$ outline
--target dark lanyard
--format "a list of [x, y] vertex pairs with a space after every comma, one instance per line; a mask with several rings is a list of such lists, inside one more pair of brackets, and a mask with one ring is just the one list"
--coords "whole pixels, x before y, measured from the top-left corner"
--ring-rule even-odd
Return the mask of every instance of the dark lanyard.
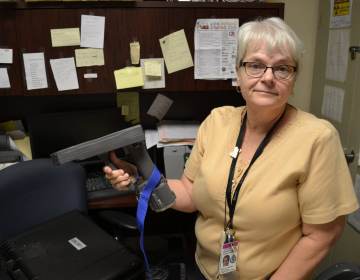
[[[236, 157], [233, 157], [229, 173], [227, 186], [226, 191], [226, 199], [229, 209], [229, 220], [227, 224], [225, 222], [225, 231], [227, 228], [232, 229], [233, 227], [233, 218], [238, 197], [240, 189], [250, 169], [253, 164], [262, 153], [264, 149], [269, 142], [271, 138], [272, 134], [276, 127], [284, 116], [286, 110], [285, 109], [279, 119], [275, 122], [262, 141], [258, 147], [247, 168], [241, 178], [231, 199], [232, 185], [232, 181], [234, 177], [234, 173], [237, 160], [239, 153], [237, 153]], [[244, 139], [246, 129], [246, 125], [247, 113], [245, 113], [240, 130], [237, 140], [236, 145], [240, 150]], [[225, 212], [226, 210], [226, 204], [225, 206]], [[226, 214], [225, 217], [226, 220]]]

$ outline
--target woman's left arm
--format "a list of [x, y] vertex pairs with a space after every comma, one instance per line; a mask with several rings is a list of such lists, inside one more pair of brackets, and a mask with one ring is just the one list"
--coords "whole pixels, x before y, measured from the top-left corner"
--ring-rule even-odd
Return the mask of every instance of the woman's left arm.
[[331, 247], [341, 235], [345, 224], [345, 216], [340, 216], [333, 221], [325, 224], [303, 224], [302, 229], [303, 236], [299, 240], [284, 261], [271, 277], [270, 280], [300, 280], [308, 278], [316, 267], [328, 253]]

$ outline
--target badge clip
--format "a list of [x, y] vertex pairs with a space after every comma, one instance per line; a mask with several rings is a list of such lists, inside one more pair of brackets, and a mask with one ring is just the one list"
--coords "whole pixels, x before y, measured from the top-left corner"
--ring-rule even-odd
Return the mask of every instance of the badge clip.
[[231, 157], [233, 158], [237, 158], [238, 154], [240, 150], [236, 145], [233, 150], [230, 154]]

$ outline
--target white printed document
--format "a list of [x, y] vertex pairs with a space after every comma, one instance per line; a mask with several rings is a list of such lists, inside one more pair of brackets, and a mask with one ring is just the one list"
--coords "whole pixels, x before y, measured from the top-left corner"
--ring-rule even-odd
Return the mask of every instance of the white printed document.
[[83, 15], [81, 15], [81, 41], [80, 46], [82, 47], [95, 48], [103, 48], [104, 43], [105, 23], [105, 17], [101, 16]]
[[73, 57], [69, 57], [71, 58], [50, 59], [50, 63], [51, 67], [58, 90], [61, 91], [69, 90], [78, 89], [79, 87], [76, 69], [75, 66], [75, 61]]
[[239, 25], [239, 19], [198, 19], [196, 23], [194, 35], [195, 51], [195, 66], [194, 73], [195, 79], [232, 79], [236, 77], [236, 65], [237, 43], [237, 36]]
[[159, 140], [159, 137], [157, 129], [148, 129], [146, 130], [145, 131], [145, 138], [146, 148], [148, 149], [158, 144]]
[[6, 64], [12, 64], [13, 62], [13, 49], [10, 49], [0, 48], [0, 65], [1, 63]]
[[25, 72], [27, 88], [27, 90], [29, 90], [47, 88], [48, 86], [46, 72], [44, 55], [43, 51], [38, 53], [25, 53], [24, 52], [23, 57]]
[[341, 88], [328, 85], [324, 85], [324, 93], [322, 103], [321, 113], [328, 118], [329, 118], [340, 123], [342, 122], [343, 105], [345, 93], [344, 89]]
[[7, 68], [0, 68], [0, 88], [10, 88], [10, 82], [8, 74]]
[[329, 30], [328, 46], [327, 50], [326, 71], [325, 75], [326, 79], [342, 82], [344, 82], [346, 79], [348, 64], [349, 55], [350, 37], [350, 29], [336, 29], [332, 30]]

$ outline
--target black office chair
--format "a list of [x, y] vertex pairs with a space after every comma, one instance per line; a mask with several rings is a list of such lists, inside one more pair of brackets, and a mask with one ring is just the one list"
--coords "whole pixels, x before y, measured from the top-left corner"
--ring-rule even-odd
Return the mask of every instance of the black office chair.
[[[73, 162], [64, 164], [59, 166], [53, 164], [52, 159], [35, 159], [29, 161], [19, 162], [0, 171], [0, 244], [5, 241], [22, 233], [35, 226], [58, 217], [73, 210], [78, 210], [87, 214], [86, 172], [81, 165]], [[138, 271], [132, 275], [126, 276], [126, 279], [143, 279], [143, 271], [140, 266]], [[130, 222], [126, 219], [126, 215], [119, 213], [118, 219], [125, 219], [125, 229]], [[5, 276], [0, 264], [0, 279]], [[122, 224], [112, 215], [113, 223]], [[103, 219], [108, 218], [105, 212]], [[132, 265], [129, 261], [129, 267]]]
[[[0, 241], [17, 234], [35, 225], [39, 224], [73, 210], [79, 210], [85, 214], [87, 211], [87, 193], [85, 185], [86, 181], [86, 173], [81, 165], [73, 162], [58, 166], [53, 164], [51, 160], [43, 158], [18, 163], [0, 171]], [[108, 210], [102, 210], [96, 212], [97, 221], [111, 226], [119, 231], [136, 231], [136, 221], [134, 217], [118, 211]]]
[[329, 267], [319, 274], [314, 280], [360, 280], [360, 266], [355, 264], [349, 263], [337, 263]]
[[35, 159], [30, 161], [19, 162], [0, 171], [0, 241], [4, 240], [12, 236], [16, 235], [33, 226], [39, 224], [73, 210], [87, 211], [87, 203], [85, 185], [86, 176], [85, 172], [81, 166], [75, 163], [70, 163], [59, 166], [53, 165], [50, 159]]

